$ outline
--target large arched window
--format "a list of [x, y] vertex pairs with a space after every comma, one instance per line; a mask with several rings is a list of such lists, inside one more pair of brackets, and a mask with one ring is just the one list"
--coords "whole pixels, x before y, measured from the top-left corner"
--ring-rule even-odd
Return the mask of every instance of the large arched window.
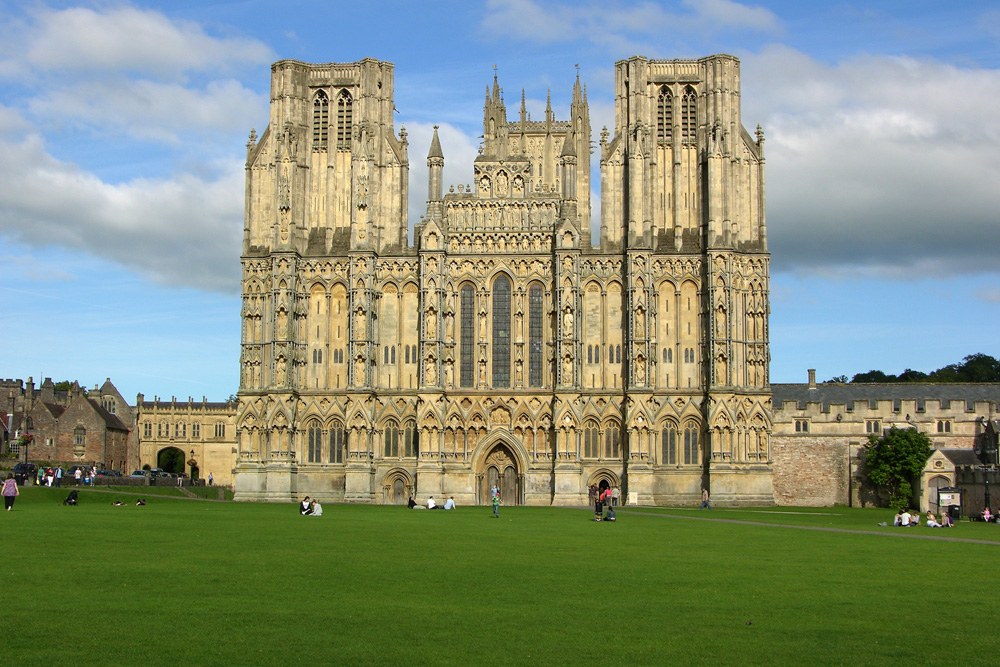
[[347, 90], [343, 90], [340, 94], [337, 101], [337, 148], [341, 150], [349, 150], [351, 141], [353, 109], [353, 100], [350, 94]]
[[601, 445], [601, 433], [597, 421], [588, 421], [585, 426], [584, 435], [584, 458], [599, 458]]
[[661, 464], [670, 465], [675, 465], [677, 461], [677, 430], [676, 425], [672, 422], [667, 422], [663, 428], [661, 439], [662, 439], [662, 449]]
[[384, 456], [387, 458], [399, 458], [399, 448], [400, 432], [398, 426], [395, 422], [389, 422], [386, 426], [384, 433]]
[[322, 431], [320, 422], [316, 420], [311, 420], [307, 427], [307, 461], [311, 463], [317, 463], [322, 461]]
[[404, 440], [404, 449], [403, 456], [407, 458], [415, 458], [419, 455], [418, 438], [415, 422], [411, 420], [405, 424], [403, 440]]
[[541, 285], [533, 284], [529, 289], [528, 302], [529, 306], [528, 321], [529, 326], [528, 337], [528, 359], [529, 387], [541, 387], [543, 383], [543, 293]]
[[673, 101], [671, 92], [667, 86], [663, 86], [658, 97], [657, 106], [657, 139], [659, 143], [669, 143], [672, 137], [672, 107]]
[[604, 458], [616, 459], [620, 458], [620, 425], [616, 422], [612, 421], [607, 423], [605, 430], [605, 447]]
[[314, 99], [313, 120], [313, 151], [320, 151], [324, 152], [327, 151], [329, 119], [329, 99], [324, 91], [319, 91]]
[[511, 282], [505, 275], [501, 275], [496, 278], [493, 286], [492, 307], [493, 324], [492, 339], [492, 373], [493, 377], [492, 386], [496, 388], [507, 388], [511, 386], [510, 380], [511, 326]]
[[460, 387], [473, 387], [475, 371], [474, 366], [475, 306], [475, 296], [474, 289], [471, 285], [467, 284], [461, 288], [460, 295], [460, 383]]
[[683, 463], [692, 465], [701, 463], [701, 452], [699, 438], [700, 428], [696, 422], [690, 421], [685, 424], [683, 435], [684, 442]]
[[696, 113], [696, 94], [693, 87], [686, 86], [681, 102], [681, 130], [682, 138], [685, 143], [694, 143], [696, 139], [697, 122]]
[[345, 453], [347, 441], [343, 424], [338, 421], [334, 421], [331, 425], [329, 431], [329, 463], [343, 463], [345, 458]]

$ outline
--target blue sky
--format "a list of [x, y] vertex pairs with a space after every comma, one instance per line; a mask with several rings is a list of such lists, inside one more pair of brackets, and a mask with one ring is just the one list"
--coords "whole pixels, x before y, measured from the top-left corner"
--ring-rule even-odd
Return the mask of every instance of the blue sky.
[[270, 63], [281, 58], [342, 63], [369, 57], [395, 62], [396, 122], [409, 132], [411, 167], [410, 226], [419, 220], [426, 194], [425, 156], [434, 124], [440, 124], [446, 183], [468, 183], [481, 129], [483, 94], [496, 69], [509, 106], [516, 106], [523, 87], [532, 115], [541, 115], [548, 90], [558, 117], [565, 117], [576, 71], [587, 86], [595, 141], [603, 124], [613, 131], [613, 62], [637, 53], [653, 58], [694, 58], [724, 51], [742, 61], [743, 123], [751, 132], [759, 122], [766, 132], [768, 228], [772, 255], [771, 382], [804, 381], [809, 367], [822, 379], [869, 370], [932, 370], [978, 351], [1000, 357], [994, 333], [1000, 326], [1000, 289], [996, 251], [1000, 245], [1000, 8], [995, 2], [737, 2], [722, 0], [663, 2], [545, 2], [529, 0], [426, 3], [211, 2], [206, 0], [132, 3], [0, 2], [0, 376], [75, 379], [91, 387], [110, 377], [130, 402], [137, 395], [222, 400], [238, 389], [239, 259], [242, 219], [244, 146], [250, 129], [266, 126]]

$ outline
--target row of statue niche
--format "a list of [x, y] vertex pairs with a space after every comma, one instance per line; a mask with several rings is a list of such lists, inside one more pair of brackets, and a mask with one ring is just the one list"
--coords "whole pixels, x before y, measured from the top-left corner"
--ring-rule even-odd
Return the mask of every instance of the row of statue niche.
[[506, 235], [488, 236], [484, 238], [480, 236], [471, 237], [465, 236], [461, 238], [454, 235], [450, 237], [448, 250], [453, 253], [464, 252], [484, 253], [505, 252], [546, 252], [551, 245], [551, 240], [547, 235], [537, 234], [513, 234], [508, 236]]
[[496, 227], [506, 229], [538, 229], [543, 226], [547, 228], [553, 225], [556, 215], [556, 208], [551, 205], [512, 206], [466, 205], [456, 205], [448, 207], [448, 220], [450, 228], [459, 229], [476, 229]]

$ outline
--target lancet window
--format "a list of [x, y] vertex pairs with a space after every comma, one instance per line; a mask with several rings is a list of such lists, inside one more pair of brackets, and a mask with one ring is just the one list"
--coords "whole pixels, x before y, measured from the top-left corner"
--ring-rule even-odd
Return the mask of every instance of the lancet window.
[[607, 424], [605, 430], [605, 447], [604, 458], [616, 459], [620, 458], [620, 425], [616, 422], [612, 421]]
[[307, 428], [307, 461], [310, 463], [317, 463], [322, 461], [322, 432], [320, 422], [316, 420], [311, 420]]
[[329, 99], [324, 91], [319, 91], [314, 99], [313, 120], [313, 151], [324, 152], [327, 150], [329, 121]]
[[584, 435], [584, 458], [599, 458], [601, 445], [601, 433], [597, 421], [588, 421], [585, 426]]
[[329, 463], [343, 463], [344, 461], [347, 441], [346, 434], [343, 424], [338, 421], [334, 421], [331, 426], [329, 432]]
[[346, 150], [350, 149], [353, 115], [353, 100], [350, 94], [347, 90], [343, 90], [340, 94], [337, 101], [337, 148], [341, 150]]
[[473, 354], [474, 346], [473, 342], [475, 326], [475, 301], [474, 288], [468, 284], [461, 287], [460, 298], [460, 383], [460, 387], [472, 387], [474, 382], [474, 361]]
[[696, 139], [697, 124], [696, 111], [696, 93], [692, 86], [687, 86], [682, 97], [681, 104], [681, 130], [682, 138], [685, 143], [694, 143]]
[[661, 437], [662, 441], [662, 449], [661, 464], [670, 465], [675, 465], [677, 461], [677, 430], [676, 425], [672, 422], [667, 422], [664, 426]]
[[671, 91], [665, 86], [663, 86], [658, 97], [657, 104], [657, 139], [659, 143], [669, 143], [672, 137], [672, 107], [673, 101]]
[[501, 275], [494, 281], [492, 303], [493, 328], [492, 335], [492, 371], [493, 377], [492, 386], [496, 388], [510, 388], [511, 319], [511, 282], [505, 275]]
[[529, 289], [529, 320], [528, 345], [529, 387], [541, 387], [543, 383], [543, 335], [542, 331], [543, 313], [543, 291], [540, 285], [534, 284]]
[[694, 422], [688, 422], [685, 426], [683, 434], [683, 464], [701, 464], [701, 450], [699, 440], [700, 427]]

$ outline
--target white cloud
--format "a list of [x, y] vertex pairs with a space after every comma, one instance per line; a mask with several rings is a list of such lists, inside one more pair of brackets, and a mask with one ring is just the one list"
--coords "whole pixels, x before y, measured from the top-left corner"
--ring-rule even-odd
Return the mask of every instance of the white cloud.
[[1000, 210], [1000, 161], [995, 157], [1000, 151], [1000, 71], [962, 68], [934, 61], [899, 57], [866, 56], [828, 66], [786, 47], [772, 47], [757, 55], [743, 57], [743, 124], [762, 123], [766, 129], [767, 187], [769, 235], [775, 268], [815, 272], [846, 272], [891, 278], [996, 271], [992, 250], [1000, 244], [1000, 231], [996, 211]]
[[0, 134], [0, 215], [0, 233], [34, 247], [55, 245], [76, 249], [113, 260], [163, 284], [190, 286], [213, 291], [232, 291], [238, 284], [238, 260], [242, 227], [243, 168], [236, 162], [219, 166], [216, 180], [206, 180], [185, 174], [163, 179], [139, 179], [112, 186], [78, 167], [49, 156], [39, 135], [33, 133], [17, 141]]
[[657, 3], [598, 2], [562, 4], [537, 2], [533, 0], [489, 0], [481, 25], [486, 33], [502, 39], [513, 38], [543, 44], [581, 40], [593, 42], [619, 53], [630, 53], [640, 46], [640, 41], [661, 38], [663, 34], [710, 33], [732, 28], [769, 32], [779, 29], [778, 18], [767, 8], [745, 5], [728, 0], [688, 0], [684, 2], [689, 11], [681, 13], [668, 12]]
[[28, 108], [36, 116], [119, 133], [123, 132], [134, 138], [172, 143], [177, 141], [179, 136], [191, 133], [225, 133], [228, 139], [234, 127], [247, 128], [268, 116], [266, 98], [230, 79], [210, 81], [202, 88], [121, 77], [113, 80], [86, 81], [50, 90], [29, 101]]
[[214, 69], [235, 64], [265, 62], [272, 58], [271, 49], [257, 40], [235, 37], [212, 37], [197, 24], [169, 19], [160, 12], [127, 6], [95, 10], [79, 7], [57, 10], [45, 8], [30, 12], [15, 31], [7, 31], [0, 72], [10, 75], [23, 71], [22, 64], [33, 70], [69, 72], [98, 70], [155, 72], [167, 76], [177, 76], [188, 70]]

